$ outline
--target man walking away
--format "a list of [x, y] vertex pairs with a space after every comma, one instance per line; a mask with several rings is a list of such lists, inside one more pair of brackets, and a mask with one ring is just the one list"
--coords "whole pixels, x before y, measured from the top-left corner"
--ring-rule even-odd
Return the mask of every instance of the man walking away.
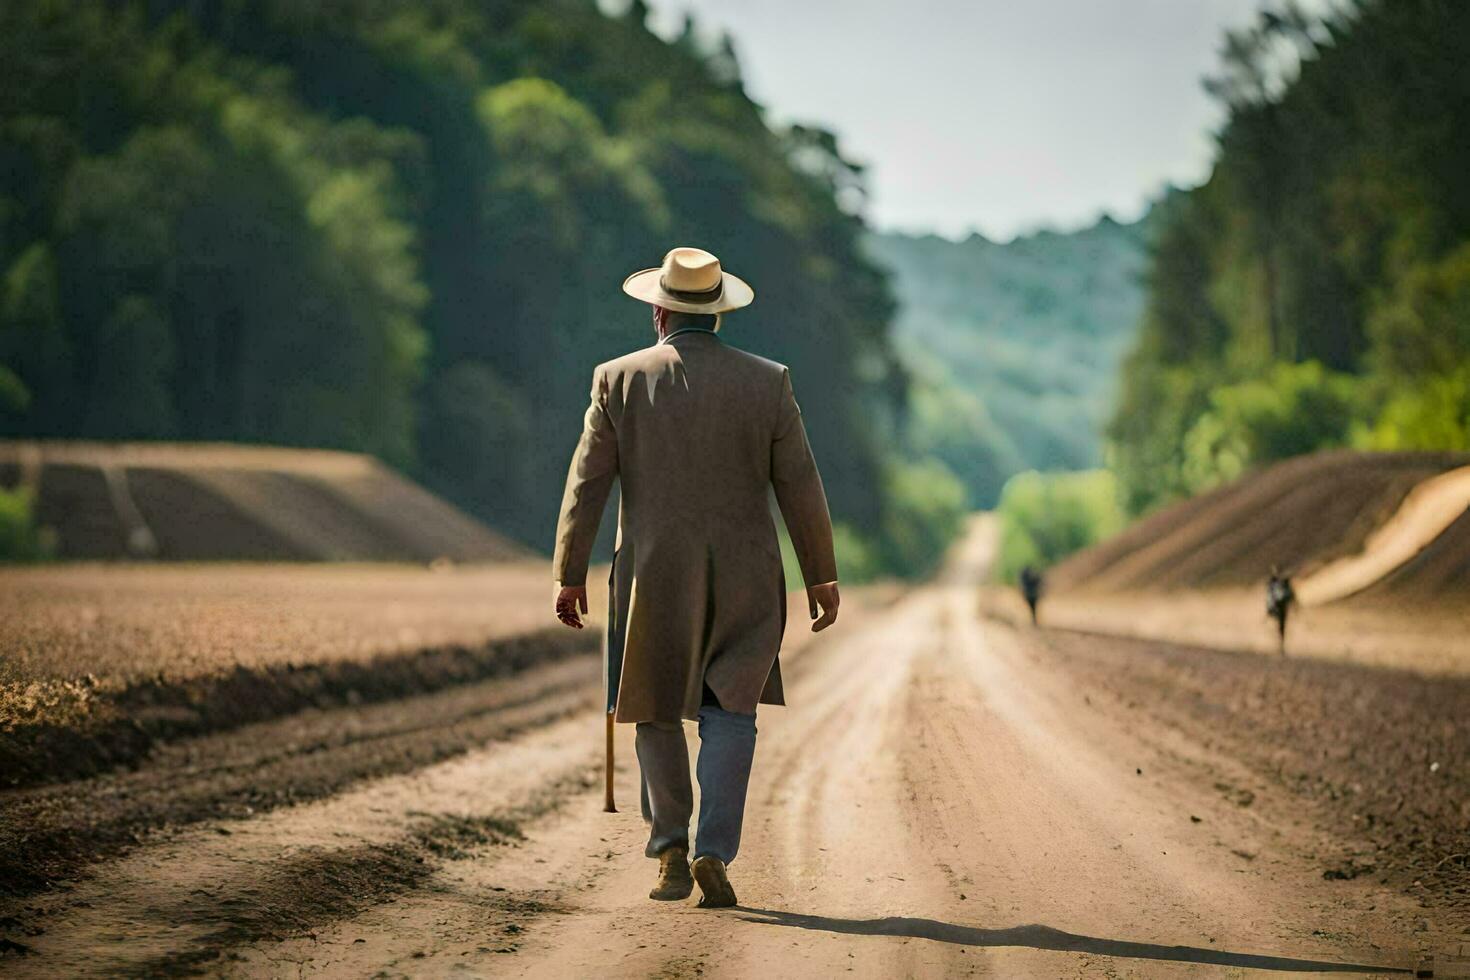
[[1266, 604], [1268, 614], [1276, 620], [1278, 626], [1279, 644], [1279, 654], [1285, 656], [1285, 641], [1289, 609], [1295, 601], [1295, 595], [1290, 577], [1282, 573], [1278, 565], [1273, 564], [1268, 578]]
[[1040, 572], [1030, 565], [1025, 565], [1020, 573], [1019, 582], [1023, 597], [1029, 608], [1033, 626], [1038, 625], [1038, 603], [1043, 589], [1043, 580]]
[[566, 625], [581, 629], [586, 603], [585, 577], [600, 518], [614, 478], [621, 486], [618, 540], [612, 568], [606, 650], [610, 703], [616, 722], [635, 723], [644, 817], [651, 827], [645, 854], [660, 860], [660, 877], [649, 897], [660, 900], [686, 899], [694, 889], [688, 858], [692, 792], [682, 720], [698, 720], [700, 741], [697, 769], [701, 798], [692, 874], [702, 888], [701, 907], [727, 907], [737, 902], [726, 872], [737, 853], [756, 738], [756, 704], [784, 704], [778, 654], [785, 623], [785, 590], [781, 558], [767, 495], [773, 489], [805, 579], [814, 632], [836, 621], [840, 596], [827, 503], [786, 367], [724, 344], [718, 335], [721, 314], [750, 304], [754, 292], [706, 250], [676, 247], [658, 267], [635, 273], [623, 283], [624, 292], [652, 305], [657, 344], [596, 367], [583, 432], [572, 460], [559, 519], [553, 563], [557, 584], [556, 615]]

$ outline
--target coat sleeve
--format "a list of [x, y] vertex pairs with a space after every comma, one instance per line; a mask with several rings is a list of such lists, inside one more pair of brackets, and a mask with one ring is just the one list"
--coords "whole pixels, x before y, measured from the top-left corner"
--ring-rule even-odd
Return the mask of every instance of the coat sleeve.
[[833, 546], [833, 533], [823, 485], [804, 428], [799, 408], [795, 399], [788, 371], [782, 371], [780, 400], [771, 451], [771, 478], [776, 498], [800, 565], [807, 587], [836, 581], [838, 576]]
[[608, 384], [604, 367], [599, 367], [594, 374], [590, 404], [585, 415], [583, 431], [571, 462], [559, 516], [553, 560], [554, 579], [564, 585], [584, 585], [594, 541], [612, 484], [618, 473], [618, 456], [616, 435], [607, 409]]

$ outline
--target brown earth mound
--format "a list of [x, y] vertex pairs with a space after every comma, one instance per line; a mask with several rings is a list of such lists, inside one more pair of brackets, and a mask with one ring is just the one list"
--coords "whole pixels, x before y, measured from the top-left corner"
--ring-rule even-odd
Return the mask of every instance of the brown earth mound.
[[1363, 602], [1402, 601], [1430, 601], [1449, 597], [1470, 603], [1470, 508], [1416, 556], [1354, 598]]
[[458, 562], [499, 561], [526, 556], [528, 552], [370, 457], [346, 452], [214, 444], [118, 444], [0, 442], [0, 486], [30, 485], [37, 493], [39, 523], [55, 530], [59, 556], [68, 559], [123, 559], [289, 561], [430, 561], [442, 557]]
[[[1260, 584], [1274, 563], [1299, 576], [1331, 560], [1360, 551], [1370, 533], [1394, 512], [1411, 489], [1422, 481], [1453, 468], [1470, 465], [1470, 454], [1445, 452], [1367, 453], [1343, 450], [1320, 453], [1288, 460], [1205, 494], [1167, 508], [1139, 522], [1117, 536], [1058, 565], [1047, 577], [1051, 590], [1121, 591], [1220, 588]], [[1449, 589], [1470, 555], [1470, 523], [1463, 519], [1421, 555], [1385, 579], [1385, 583], [1416, 568], [1417, 589]]]

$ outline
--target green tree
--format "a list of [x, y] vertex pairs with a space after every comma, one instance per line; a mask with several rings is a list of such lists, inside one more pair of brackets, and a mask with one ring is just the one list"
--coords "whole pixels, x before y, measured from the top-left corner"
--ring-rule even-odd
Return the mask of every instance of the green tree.
[[997, 509], [1000, 532], [994, 576], [1002, 582], [1015, 582], [1021, 570], [1029, 565], [1042, 570], [1073, 553], [1119, 531], [1125, 519], [1117, 504], [1117, 488], [1112, 474], [1107, 469], [1069, 473], [1044, 474], [1032, 470], [1012, 477], [1003, 489]]
[[933, 569], [948, 545], [960, 533], [966, 512], [964, 487], [942, 464], [931, 459], [890, 465], [887, 476], [889, 482], [883, 533], [880, 539], [878, 556], [883, 568], [900, 575], [911, 576], [923, 575]]
[[33, 494], [29, 489], [22, 487], [10, 490], [0, 488], [0, 562], [35, 562], [51, 557], [54, 552], [54, 538], [36, 524]]
[[1351, 377], [1330, 373], [1315, 361], [1298, 364], [1276, 364], [1264, 379], [1221, 386], [1210, 391], [1210, 408], [1200, 415], [1185, 435], [1182, 474], [1186, 490], [1194, 494], [1239, 477], [1249, 470], [1296, 455], [1346, 444], [1357, 415], [1358, 396]]
[[1375, 365], [1386, 376], [1404, 379], [1450, 373], [1470, 361], [1470, 241], [1466, 241], [1435, 262], [1415, 265], [1404, 274], [1392, 296], [1377, 306], [1369, 322]]
[[1377, 414], [1372, 424], [1355, 428], [1353, 442], [1360, 448], [1378, 450], [1440, 450], [1449, 449], [1470, 450], [1470, 365], [1449, 374], [1419, 380], [1415, 385], [1392, 395]]

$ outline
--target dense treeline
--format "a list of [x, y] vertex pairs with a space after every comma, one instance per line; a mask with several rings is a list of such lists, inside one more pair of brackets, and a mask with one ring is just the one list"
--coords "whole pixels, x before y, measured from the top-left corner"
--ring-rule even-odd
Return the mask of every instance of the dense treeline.
[[1259, 463], [1336, 444], [1378, 448], [1470, 448], [1470, 139], [1470, 5], [1450, 0], [1362, 0], [1322, 22], [1291, 8], [1264, 14], [1252, 29], [1227, 37], [1222, 70], [1209, 87], [1230, 108], [1213, 174], [1203, 187], [1171, 199], [1159, 227], [1140, 342], [1125, 367], [1120, 403], [1110, 429], [1112, 457], [1128, 507], [1136, 511], [1203, 488]]
[[904, 475], [901, 454], [907, 380], [887, 337], [893, 303], [884, 276], [860, 254], [862, 175], [825, 131], [800, 127], [774, 131], [744, 92], [730, 43], [706, 43], [692, 25], [671, 42], [649, 33], [642, 0], [621, 17], [603, 15], [592, 0], [135, 0], [32, 0], [0, 8], [0, 432], [13, 435], [238, 440], [370, 450], [498, 525], [544, 547], [594, 363], [650, 341], [646, 309], [619, 294], [621, 277], [679, 243], [704, 244], [755, 285], [758, 302], [726, 325], [731, 340], [791, 365], [837, 517], [878, 565], [909, 572], [925, 566], [958, 517]]

